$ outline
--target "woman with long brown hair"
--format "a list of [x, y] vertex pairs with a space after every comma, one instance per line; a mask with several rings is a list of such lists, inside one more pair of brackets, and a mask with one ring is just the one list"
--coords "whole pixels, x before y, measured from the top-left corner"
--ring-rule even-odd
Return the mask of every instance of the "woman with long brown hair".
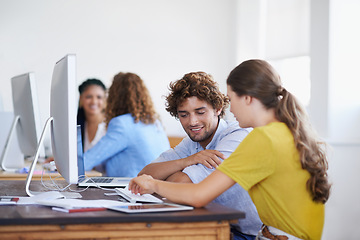
[[142, 79], [137, 75], [133, 73], [127, 73], [119, 72], [114, 78], [108, 94], [105, 112], [107, 131], [105, 136], [94, 146], [84, 154], [85, 170], [90, 170], [95, 166], [101, 164], [105, 165], [106, 176], [135, 177], [141, 169], [155, 159], [164, 151], [170, 149], [168, 139], [160, 122], [158, 114], [155, 111], [151, 97]]
[[205, 205], [236, 183], [240, 184], [248, 192], [257, 208], [260, 218], [264, 224], [256, 239], [321, 239], [324, 220], [324, 204], [329, 199], [330, 187], [327, 174], [328, 162], [323, 142], [318, 139], [312, 130], [306, 114], [293, 95], [282, 86], [279, 75], [265, 60], [250, 60], [242, 63], [231, 72], [227, 80], [228, 93], [231, 103], [230, 111], [234, 114], [241, 127], [254, 127], [253, 131], [249, 133], [234, 152], [210, 175], [198, 184], [176, 184], [153, 179], [146, 174], [133, 179], [128, 187], [135, 193], [151, 193], [155, 192], [172, 201], [200, 207]]

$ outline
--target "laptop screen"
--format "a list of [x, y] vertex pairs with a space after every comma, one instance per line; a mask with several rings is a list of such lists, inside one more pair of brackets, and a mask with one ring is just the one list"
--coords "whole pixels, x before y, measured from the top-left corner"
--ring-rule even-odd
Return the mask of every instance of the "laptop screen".
[[83, 153], [81, 129], [81, 126], [79, 125], [77, 125], [77, 151], [78, 169], [78, 174], [79, 178], [78, 181], [81, 182], [85, 177], [84, 162], [83, 155], [84, 157]]

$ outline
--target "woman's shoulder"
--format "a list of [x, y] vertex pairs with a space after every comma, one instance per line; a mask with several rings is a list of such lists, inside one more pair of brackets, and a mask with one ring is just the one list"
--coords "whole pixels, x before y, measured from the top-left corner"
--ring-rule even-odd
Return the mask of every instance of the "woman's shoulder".
[[282, 143], [286, 142], [291, 141], [293, 140], [293, 136], [290, 130], [285, 123], [279, 122], [274, 122], [265, 126], [259, 127], [254, 128], [249, 134], [246, 139], [250, 141], [256, 142], [257, 144], [268, 145], [273, 145], [275, 141], [277, 143]]
[[131, 114], [124, 114], [115, 117], [110, 120], [108, 124], [107, 129], [108, 132], [113, 130], [116, 129], [128, 129], [134, 124], [134, 120]]
[[290, 130], [289, 129], [285, 123], [281, 122], [273, 122], [264, 126], [253, 128], [255, 129], [251, 132], [254, 132], [254, 134], [259, 134], [272, 135], [277, 133], [277, 134], [286, 132], [291, 134]]
[[129, 113], [125, 114], [123, 114], [115, 117], [113, 118], [109, 121], [109, 126], [112, 123], [124, 122], [131, 121], [129, 120], [133, 121], [134, 119], [134, 117]]

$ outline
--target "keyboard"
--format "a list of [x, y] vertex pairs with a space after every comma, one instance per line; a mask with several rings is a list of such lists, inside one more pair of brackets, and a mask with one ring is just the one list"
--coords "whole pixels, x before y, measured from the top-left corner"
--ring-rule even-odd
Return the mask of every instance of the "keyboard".
[[86, 183], [109, 183], [114, 179], [111, 177], [90, 177], [92, 178], [88, 179]]
[[124, 188], [115, 188], [115, 190], [117, 193], [119, 195], [124, 198], [131, 203], [141, 202], [150, 203], [161, 203], [164, 202], [160, 199], [150, 194], [144, 194], [142, 195], [138, 194], [134, 194], [130, 191], [129, 191], [127, 186]]

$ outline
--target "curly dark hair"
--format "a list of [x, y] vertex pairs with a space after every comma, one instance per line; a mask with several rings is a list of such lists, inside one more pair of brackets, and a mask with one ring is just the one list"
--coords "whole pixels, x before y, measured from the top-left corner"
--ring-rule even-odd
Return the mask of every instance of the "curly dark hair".
[[174, 82], [170, 83], [169, 87], [170, 93], [166, 98], [166, 109], [172, 117], [178, 118], [178, 114], [177, 110], [178, 106], [184, 102], [188, 98], [194, 96], [209, 103], [215, 110], [222, 108], [222, 110], [219, 117], [223, 117], [225, 114], [225, 110], [229, 104], [229, 98], [225, 94], [221, 93], [219, 89], [218, 84], [214, 81], [212, 76], [204, 72], [190, 72], [192, 73], [185, 74], [182, 79], [178, 80]]
[[125, 73], [121, 72], [115, 75], [111, 86], [108, 93], [107, 104], [105, 112], [106, 116], [106, 124], [108, 125], [109, 121], [113, 118], [117, 116], [129, 113], [135, 118], [135, 122], [141, 121], [146, 124], [153, 123], [160, 118], [154, 109], [152, 100], [148, 90], [145, 85], [142, 79], [137, 75], [133, 73]]

